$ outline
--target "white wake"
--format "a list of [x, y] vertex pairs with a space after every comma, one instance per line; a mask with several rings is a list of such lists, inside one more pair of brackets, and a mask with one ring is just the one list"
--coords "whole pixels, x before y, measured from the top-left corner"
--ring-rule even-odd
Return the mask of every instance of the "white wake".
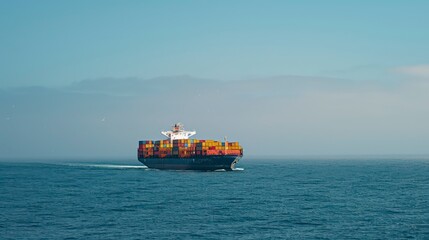
[[86, 167], [103, 168], [123, 169], [146, 169], [149, 167], [142, 165], [124, 165], [106, 164], [66, 164], [69, 166]]

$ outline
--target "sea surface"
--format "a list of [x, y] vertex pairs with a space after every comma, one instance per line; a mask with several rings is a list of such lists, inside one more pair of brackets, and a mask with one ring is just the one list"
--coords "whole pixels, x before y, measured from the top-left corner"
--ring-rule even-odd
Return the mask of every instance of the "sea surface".
[[256, 159], [248, 160], [244, 159], [238, 164], [239, 170], [230, 172], [166, 171], [148, 169], [137, 162], [122, 162], [100, 161], [94, 162], [22, 163], [0, 162], [0, 239], [429, 239], [429, 160], [421, 159], [274, 159]]

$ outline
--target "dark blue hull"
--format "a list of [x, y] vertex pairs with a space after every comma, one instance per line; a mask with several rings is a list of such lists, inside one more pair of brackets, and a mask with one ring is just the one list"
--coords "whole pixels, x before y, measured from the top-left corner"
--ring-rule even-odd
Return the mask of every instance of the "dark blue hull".
[[138, 160], [145, 165], [150, 168], [160, 169], [183, 170], [200, 170], [211, 171], [220, 169], [231, 170], [235, 169], [235, 164], [240, 160], [241, 156], [205, 156], [203, 157], [199, 157], [181, 158], [177, 157], [175, 158], [171, 157], [167, 158], [139, 158]]

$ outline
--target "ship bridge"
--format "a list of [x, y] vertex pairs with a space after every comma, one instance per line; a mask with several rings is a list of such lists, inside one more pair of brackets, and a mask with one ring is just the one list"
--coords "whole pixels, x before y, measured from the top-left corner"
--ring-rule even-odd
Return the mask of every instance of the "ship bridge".
[[170, 140], [189, 139], [189, 137], [190, 137], [196, 134], [196, 131], [185, 131], [184, 128], [183, 124], [179, 123], [177, 123], [173, 125], [171, 130], [169, 131], [162, 131], [161, 134], [165, 136]]

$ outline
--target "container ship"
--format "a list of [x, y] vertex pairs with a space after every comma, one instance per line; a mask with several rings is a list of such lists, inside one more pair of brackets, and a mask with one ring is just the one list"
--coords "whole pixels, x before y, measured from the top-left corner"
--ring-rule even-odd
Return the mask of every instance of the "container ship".
[[138, 154], [138, 160], [149, 168], [161, 169], [184, 170], [203, 170], [210, 171], [222, 169], [229, 171], [234, 170], [236, 165], [243, 155], [243, 149], [238, 142], [227, 142], [226, 137], [224, 142], [212, 140], [206, 140], [190, 139], [190, 137], [196, 134], [196, 131], [185, 131], [182, 124], [178, 123], [173, 125], [171, 131], [162, 131], [161, 134], [167, 137], [167, 139], [154, 141], [148, 140], [139, 141]]

